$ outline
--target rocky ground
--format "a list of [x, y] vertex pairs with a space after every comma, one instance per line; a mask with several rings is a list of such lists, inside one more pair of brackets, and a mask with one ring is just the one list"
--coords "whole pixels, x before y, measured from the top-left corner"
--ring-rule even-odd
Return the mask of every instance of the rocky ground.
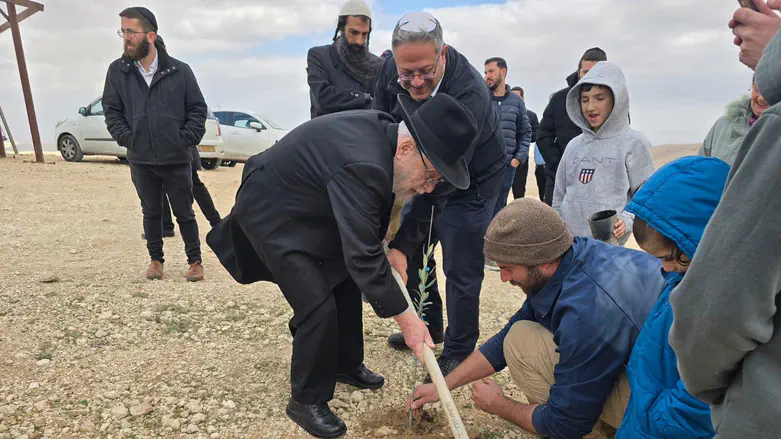
[[[143, 242], [139, 202], [130, 180], [128, 168], [109, 158], [88, 158], [84, 163], [68, 163], [49, 155], [46, 164], [31, 164], [29, 155], [0, 160], [0, 378], [0, 439], [73, 438], [305, 438], [310, 436], [285, 417], [284, 409], [290, 391], [288, 378], [291, 338], [286, 324], [293, 314], [275, 285], [266, 283], [244, 286], [234, 283], [204, 243], [205, 281], [193, 284], [185, 281], [186, 262], [180, 237], [166, 239], [166, 279], [148, 282], [143, 276], [148, 260]], [[394, 330], [394, 321], [378, 319], [367, 305], [364, 310], [367, 366], [386, 376], [386, 386], [377, 392], [361, 391], [340, 384], [331, 406], [346, 420], [350, 437], [451, 437], [437, 405], [409, 431], [403, 403], [411, 390], [413, 371], [409, 356], [386, 348], [386, 336]], [[499, 330], [525, 298], [519, 289], [501, 283], [498, 273], [487, 272], [481, 299], [481, 342]], [[455, 390], [454, 397], [472, 438], [528, 438], [533, 436], [473, 408], [468, 390]], [[200, 173], [222, 213], [228, 214], [241, 176], [242, 166]], [[506, 373], [496, 376], [506, 393], [523, 400]], [[207, 224], [197, 210], [200, 225]], [[418, 381], [425, 374], [417, 370]]]

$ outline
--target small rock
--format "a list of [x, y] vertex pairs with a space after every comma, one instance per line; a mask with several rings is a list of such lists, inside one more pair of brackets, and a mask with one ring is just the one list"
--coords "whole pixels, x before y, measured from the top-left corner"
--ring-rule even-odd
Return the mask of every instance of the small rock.
[[107, 332], [102, 329], [100, 329], [95, 333], [95, 337], [98, 338], [102, 338], [108, 335]]
[[333, 399], [330, 403], [331, 408], [334, 409], [345, 409], [349, 406], [348, 405], [339, 399]]
[[197, 425], [193, 424], [189, 424], [187, 427], [186, 432], [190, 434], [196, 433], [199, 432], [199, 428]]
[[129, 429], [133, 426], [132, 425], [127, 419], [123, 419], [120, 424], [120, 427], [123, 429]]
[[168, 415], [165, 416], [163, 416], [162, 421], [163, 426], [165, 426], [177, 431], [180, 429], [180, 421], [172, 418]]
[[79, 430], [83, 432], [90, 432], [94, 430], [95, 430], [95, 426], [93, 422], [87, 420], [80, 425]]
[[231, 400], [226, 400], [222, 402], [223, 407], [230, 409], [232, 409], [236, 407], [236, 404]]
[[36, 428], [41, 428], [45, 426], [46, 424], [46, 419], [42, 417], [38, 417], [34, 419], [33, 423]]
[[28, 387], [29, 390], [32, 390], [40, 388], [40, 384], [37, 382], [32, 382]]
[[103, 394], [103, 396], [106, 398], [110, 400], [114, 400], [118, 398], [119, 397], [119, 393], [115, 391], [108, 391]]
[[116, 406], [111, 409], [111, 413], [115, 416], [120, 419], [124, 418], [128, 416], [128, 408], [121, 404]]
[[46, 359], [41, 359], [36, 362], [37, 365], [42, 367], [48, 365], [51, 361], [52, 360]]
[[230, 302], [227, 302], [226, 306], [228, 307], [226, 308], [232, 308], [236, 307], [236, 303], [232, 301], [228, 301]]
[[215, 432], [210, 435], [210, 439], [217, 439], [221, 438], [221, 436], [220, 434]]
[[153, 407], [146, 401], [138, 405], [132, 406], [130, 409], [130, 414], [135, 417], [145, 415], [153, 411]]
[[140, 316], [144, 319], [148, 321], [155, 321], [155, 314], [151, 311], [143, 311]]
[[75, 249], [71, 249], [69, 253], [72, 255], [74, 255], [78, 254], [78, 250]]
[[58, 280], [60, 280], [58, 276], [54, 274], [48, 274], [41, 277], [40, 280], [41, 283], [55, 283], [60, 281]]
[[217, 428], [212, 425], [209, 425], [207, 428], [207, 432], [209, 433], [213, 433], [217, 431]]
[[197, 401], [190, 401], [185, 407], [187, 408], [186, 409], [193, 413], [202, 413], [203, 411], [202, 405]]
[[100, 314], [99, 319], [103, 320], [107, 320], [111, 318], [113, 314], [112, 311], [107, 311]]
[[205, 415], [201, 413], [196, 413], [198, 414], [193, 415], [191, 419], [191, 423], [197, 425], [201, 424], [202, 422], [206, 420], [206, 416]]
[[363, 393], [359, 391], [354, 391], [351, 395], [350, 397], [351, 401], [355, 403], [359, 403], [363, 401], [364, 397]]
[[388, 428], [383, 426], [379, 429], [375, 431], [374, 436], [378, 438], [380, 438], [387, 437], [389, 434]]

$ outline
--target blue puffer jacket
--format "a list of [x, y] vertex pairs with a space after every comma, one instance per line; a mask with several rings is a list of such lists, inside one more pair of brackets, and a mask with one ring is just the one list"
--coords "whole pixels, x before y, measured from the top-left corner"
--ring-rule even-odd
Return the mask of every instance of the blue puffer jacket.
[[[621, 426], [616, 435], [616, 439], [685, 439], [712, 438], [715, 434], [712, 426], [709, 406], [689, 394], [677, 370], [677, 358], [667, 339], [673, 320], [673, 314], [669, 301], [670, 292], [680, 283], [684, 275], [680, 273], [665, 273], [666, 285], [657, 303], [646, 321], [632, 352], [627, 370], [631, 393], [629, 404]], [[719, 159], [702, 157], [684, 157], [662, 167], [639, 189], [626, 209], [673, 241], [686, 256], [693, 258], [707, 224], [718, 204], [731, 167]]]
[[506, 92], [504, 96], [496, 96], [492, 94], [492, 101], [500, 115], [502, 130], [506, 145], [506, 153], [508, 162], [514, 158], [520, 160], [522, 164], [527, 161], [529, 157], [529, 151], [532, 134], [531, 126], [524, 101], [516, 94], [510, 92], [509, 86], [506, 86]]

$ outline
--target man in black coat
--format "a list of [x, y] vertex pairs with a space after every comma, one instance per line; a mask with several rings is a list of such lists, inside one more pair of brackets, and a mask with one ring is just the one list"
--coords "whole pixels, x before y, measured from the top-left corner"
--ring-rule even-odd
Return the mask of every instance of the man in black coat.
[[545, 195], [545, 204], [552, 205], [555, 182], [558, 165], [568, 143], [574, 138], [582, 134], [582, 130], [570, 120], [566, 108], [566, 98], [569, 91], [597, 62], [607, 60], [607, 54], [600, 48], [591, 48], [586, 51], [579, 61], [578, 70], [570, 75], [566, 79], [568, 86], [554, 93], [545, 109], [539, 126], [537, 138], [537, 146], [545, 161], [546, 182]]
[[382, 59], [369, 52], [369, 38], [371, 31], [371, 11], [363, 0], [349, 0], [342, 8], [339, 15], [337, 27], [332, 44], [314, 47], [309, 50], [307, 57], [307, 80], [310, 88], [311, 118], [340, 111], [371, 108], [377, 73], [382, 65]]
[[[529, 161], [517, 167], [515, 176], [512, 187], [513, 199], [525, 198]], [[535, 175], [540, 195], [540, 200], [544, 199], [545, 184], [544, 163], [536, 163], [535, 170]], [[531, 145], [537, 141], [537, 134], [539, 123], [537, 114], [531, 110], [527, 108], [527, 114], [531, 128]], [[511, 92], [516, 93], [525, 103], [525, 95], [522, 87], [516, 86], [511, 89]]]
[[424, 323], [409, 306], [394, 279], [382, 245], [395, 197], [431, 192], [439, 181], [446, 180], [463, 189], [469, 185], [469, 173], [463, 155], [477, 133], [476, 123], [466, 107], [443, 93], [413, 112], [416, 105], [408, 96], [400, 97], [403, 124], [396, 123], [390, 115], [377, 111], [350, 111], [319, 117], [298, 127], [269, 149], [251, 158], [245, 167], [236, 202], [230, 214], [207, 234], [207, 242], [236, 281], [245, 284], [262, 280], [276, 283], [295, 312], [289, 326], [294, 337], [291, 367], [292, 397], [286, 410], [289, 417], [316, 437], [335, 437], [347, 431], [343, 422], [327, 408], [337, 381], [368, 389], [378, 389], [385, 380], [363, 366], [362, 293], [380, 318], [394, 317], [401, 327], [406, 344], [420, 356], [424, 344], [435, 347]]
[[108, 131], [118, 144], [127, 148], [127, 158], [130, 165], [132, 180], [141, 201], [144, 223], [144, 230], [151, 262], [146, 274], [148, 279], [161, 279], [163, 275], [163, 262], [162, 192], [165, 188], [184, 241], [189, 267], [186, 277], [188, 281], [198, 281], [203, 279], [198, 228], [193, 209], [191, 149], [199, 144], [205, 133], [207, 106], [193, 73], [188, 65], [169, 56], [163, 45], [157, 41], [157, 20], [146, 7], [127, 8], [120, 13], [122, 27], [118, 33], [124, 40], [125, 54], [110, 65], [107, 74], [102, 99]]
[[[484, 275], [483, 238], [491, 219], [502, 184], [505, 165], [505, 145], [498, 113], [492, 104], [491, 94], [480, 73], [455, 49], [444, 44], [441, 25], [430, 13], [414, 12], [406, 15], [398, 22], [392, 36], [393, 56], [387, 59], [377, 81], [374, 108], [391, 113], [400, 121], [399, 95], [409, 96], [421, 103], [444, 92], [451, 95], [469, 109], [478, 123], [478, 136], [466, 149], [465, 158], [469, 167], [471, 183], [467, 189], [442, 185], [430, 195], [413, 197], [397, 233], [390, 245], [389, 260], [399, 272], [407, 272], [408, 291], [418, 290], [418, 270], [422, 268], [422, 255], [426, 246], [432, 210], [434, 217], [432, 244], [441, 239], [447, 287], [446, 295], [449, 327], [443, 335], [442, 301], [435, 283], [430, 289], [431, 306], [427, 310], [426, 317], [433, 339], [438, 342], [444, 338], [445, 346], [438, 363], [445, 375], [474, 351], [479, 333], [479, 298]], [[392, 334], [389, 339], [390, 346], [401, 350], [404, 346], [400, 334]]]

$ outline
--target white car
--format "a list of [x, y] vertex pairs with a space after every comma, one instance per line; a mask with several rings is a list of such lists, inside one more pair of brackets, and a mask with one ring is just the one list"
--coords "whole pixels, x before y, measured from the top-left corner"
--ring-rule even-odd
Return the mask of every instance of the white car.
[[[118, 157], [122, 161], [126, 161], [127, 151], [125, 147], [119, 146], [109, 133], [105, 123], [105, 117], [100, 96], [86, 107], [80, 107], [78, 116], [64, 119], [58, 122], [55, 128], [55, 136], [58, 150], [66, 161], [77, 162], [82, 160], [85, 155], [105, 155]], [[224, 153], [220, 125], [214, 114], [209, 110], [205, 125], [206, 133], [198, 147], [204, 169], [214, 169], [220, 166]]]
[[267, 149], [283, 137], [288, 131], [269, 119], [254, 112], [243, 110], [218, 108], [214, 113], [221, 126], [224, 144], [223, 166], [234, 166], [239, 162], [246, 162], [250, 157]]

